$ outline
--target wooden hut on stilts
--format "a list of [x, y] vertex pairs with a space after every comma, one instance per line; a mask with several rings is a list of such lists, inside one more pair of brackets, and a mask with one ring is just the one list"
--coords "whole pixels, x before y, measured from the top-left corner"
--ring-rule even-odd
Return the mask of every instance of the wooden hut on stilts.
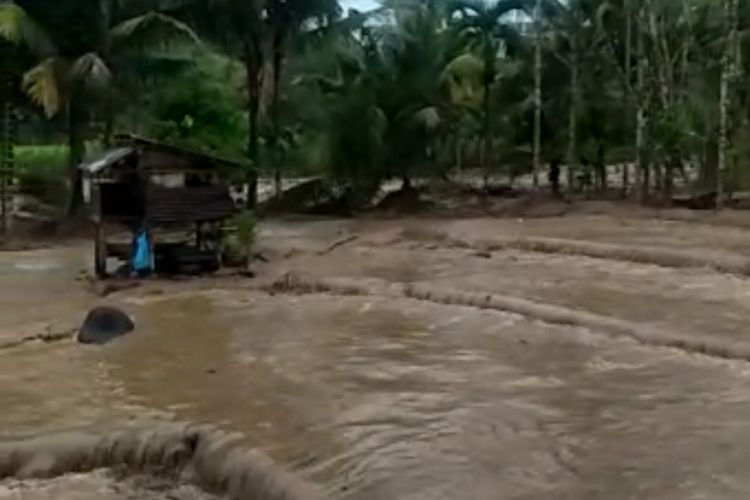
[[143, 231], [148, 234], [149, 254], [152, 259], [151, 269], [157, 273], [195, 273], [213, 271], [220, 266], [223, 233], [226, 221], [236, 213], [236, 206], [231, 195], [229, 179], [232, 172], [248, 167], [242, 163], [133, 135], [125, 135], [116, 137], [116, 147], [97, 158], [80, 166], [84, 175], [84, 198], [88, 203], [95, 230], [94, 243], [96, 276], [103, 277], [113, 273], [109, 261], [116, 258], [128, 264], [132, 262], [134, 254], [134, 235]]

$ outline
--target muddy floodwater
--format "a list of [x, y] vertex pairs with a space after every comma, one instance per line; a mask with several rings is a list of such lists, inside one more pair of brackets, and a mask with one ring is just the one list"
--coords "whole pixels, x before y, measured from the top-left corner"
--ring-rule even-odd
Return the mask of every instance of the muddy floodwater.
[[218, 500], [195, 487], [170, 478], [156, 478], [148, 476], [130, 476], [102, 470], [85, 474], [71, 474], [44, 481], [35, 480], [9, 480], [0, 482], [0, 499], [7, 500], [93, 500]]
[[[272, 290], [262, 287], [292, 272], [314, 279], [337, 278], [382, 286], [428, 285], [454, 293], [475, 292], [507, 296], [713, 342], [724, 342], [741, 350], [750, 345], [750, 280], [701, 267], [679, 268], [614, 259], [509, 250], [486, 252], [470, 245], [491, 235], [536, 236], [693, 252], [738, 260], [750, 246], [750, 231], [737, 226], [595, 216], [527, 221], [280, 221], [263, 224], [259, 240], [269, 263], [258, 263], [256, 279], [226, 277], [176, 282], [153, 282], [103, 298], [93, 294], [79, 273], [90, 265], [89, 245], [83, 242], [37, 251], [0, 253], [0, 434], [0, 439], [54, 430], [157, 419], [203, 422], [241, 433], [248, 446], [263, 449], [280, 464], [321, 487], [325, 498], [366, 500], [499, 499], [746, 499], [750, 492], [750, 362], [655, 345], [607, 330], [546, 322], [530, 314], [415, 299], [389, 293], [351, 294], [328, 290]], [[0, 499], [212, 499], [190, 485], [118, 476], [110, 470], [40, 481], [1, 481]], [[33, 340], [34, 335], [71, 328], [96, 304], [117, 305], [134, 317], [136, 332], [102, 347], [84, 347], [67, 340], [48, 342]], [[468, 242], [459, 247], [445, 243], [447, 236]]]

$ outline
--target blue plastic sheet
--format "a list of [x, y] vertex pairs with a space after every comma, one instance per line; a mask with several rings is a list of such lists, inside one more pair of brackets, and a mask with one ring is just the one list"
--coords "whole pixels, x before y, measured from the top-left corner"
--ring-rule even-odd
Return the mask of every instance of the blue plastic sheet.
[[135, 251], [133, 255], [133, 259], [132, 266], [135, 271], [146, 271], [150, 269], [151, 265], [150, 251], [149, 247], [148, 238], [146, 231], [142, 230], [136, 235], [135, 246]]

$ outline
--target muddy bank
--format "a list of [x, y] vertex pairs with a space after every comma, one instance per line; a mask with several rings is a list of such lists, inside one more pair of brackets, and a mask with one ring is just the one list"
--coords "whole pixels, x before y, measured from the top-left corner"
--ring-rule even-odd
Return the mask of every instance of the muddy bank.
[[232, 499], [285, 500], [313, 500], [320, 497], [314, 488], [279, 468], [262, 451], [244, 449], [240, 444], [240, 436], [226, 433], [204, 426], [185, 424], [161, 424], [137, 429], [69, 432], [11, 441], [0, 441], [0, 479], [52, 478], [63, 474], [89, 472], [101, 468], [123, 467], [135, 472], [152, 472], [160, 474], [185, 474], [208, 490]]

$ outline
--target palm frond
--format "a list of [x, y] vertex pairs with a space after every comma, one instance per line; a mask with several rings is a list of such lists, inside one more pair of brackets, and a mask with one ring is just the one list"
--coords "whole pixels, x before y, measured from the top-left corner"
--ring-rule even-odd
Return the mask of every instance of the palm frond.
[[125, 77], [130, 78], [134, 78], [139, 81], [145, 81], [157, 78], [172, 77], [183, 73], [196, 67], [196, 63], [195, 58], [181, 55], [175, 55], [163, 53], [158, 53], [150, 54], [125, 54], [115, 59], [112, 64], [113, 70], [119, 78]]
[[61, 106], [61, 95], [60, 88], [61, 84], [60, 73], [61, 61], [54, 57], [45, 60], [28, 71], [23, 78], [23, 87], [32, 102], [40, 106], [48, 117], [54, 116], [59, 110]]
[[76, 59], [71, 66], [69, 76], [71, 81], [89, 88], [100, 89], [108, 86], [112, 78], [111, 72], [107, 64], [96, 53], [90, 52]]
[[292, 85], [314, 85], [318, 87], [322, 93], [329, 94], [339, 92], [344, 88], [343, 83], [340, 78], [333, 78], [323, 75], [302, 75], [295, 78]]
[[484, 68], [484, 63], [478, 56], [471, 52], [464, 52], [451, 60], [446, 66], [445, 73], [462, 78], [475, 78], [479, 79]]
[[434, 106], [428, 106], [419, 110], [412, 115], [412, 123], [418, 127], [428, 131], [432, 131], [438, 128], [442, 122], [442, 119], [438, 108]]
[[14, 44], [28, 47], [32, 52], [44, 56], [48, 56], [54, 53], [54, 46], [48, 34], [35, 20], [31, 18], [23, 8], [14, 3], [0, 2], [0, 38], [4, 39]]
[[460, 13], [464, 15], [480, 15], [485, 12], [487, 7], [483, 0], [453, 0], [448, 3], [447, 9], [449, 13]]
[[485, 66], [482, 60], [474, 54], [470, 52], [466, 52], [456, 57], [447, 64], [441, 76], [441, 80], [449, 96], [451, 103], [456, 106], [467, 105], [470, 103], [476, 104], [481, 97], [482, 91], [482, 79], [484, 72]]
[[388, 118], [382, 108], [376, 106], [370, 109], [368, 114], [372, 125], [370, 131], [370, 135], [373, 139], [377, 139], [378, 143], [382, 142], [382, 139], [388, 127]]
[[185, 42], [199, 44], [199, 39], [195, 32], [186, 24], [170, 16], [156, 12], [152, 12], [129, 19], [117, 25], [110, 30], [113, 49], [140, 50], [160, 48], [171, 44]]
[[520, 11], [528, 13], [532, 12], [534, 5], [533, 0], [498, 0], [489, 10], [490, 15], [496, 18], [499, 18], [513, 11]]

